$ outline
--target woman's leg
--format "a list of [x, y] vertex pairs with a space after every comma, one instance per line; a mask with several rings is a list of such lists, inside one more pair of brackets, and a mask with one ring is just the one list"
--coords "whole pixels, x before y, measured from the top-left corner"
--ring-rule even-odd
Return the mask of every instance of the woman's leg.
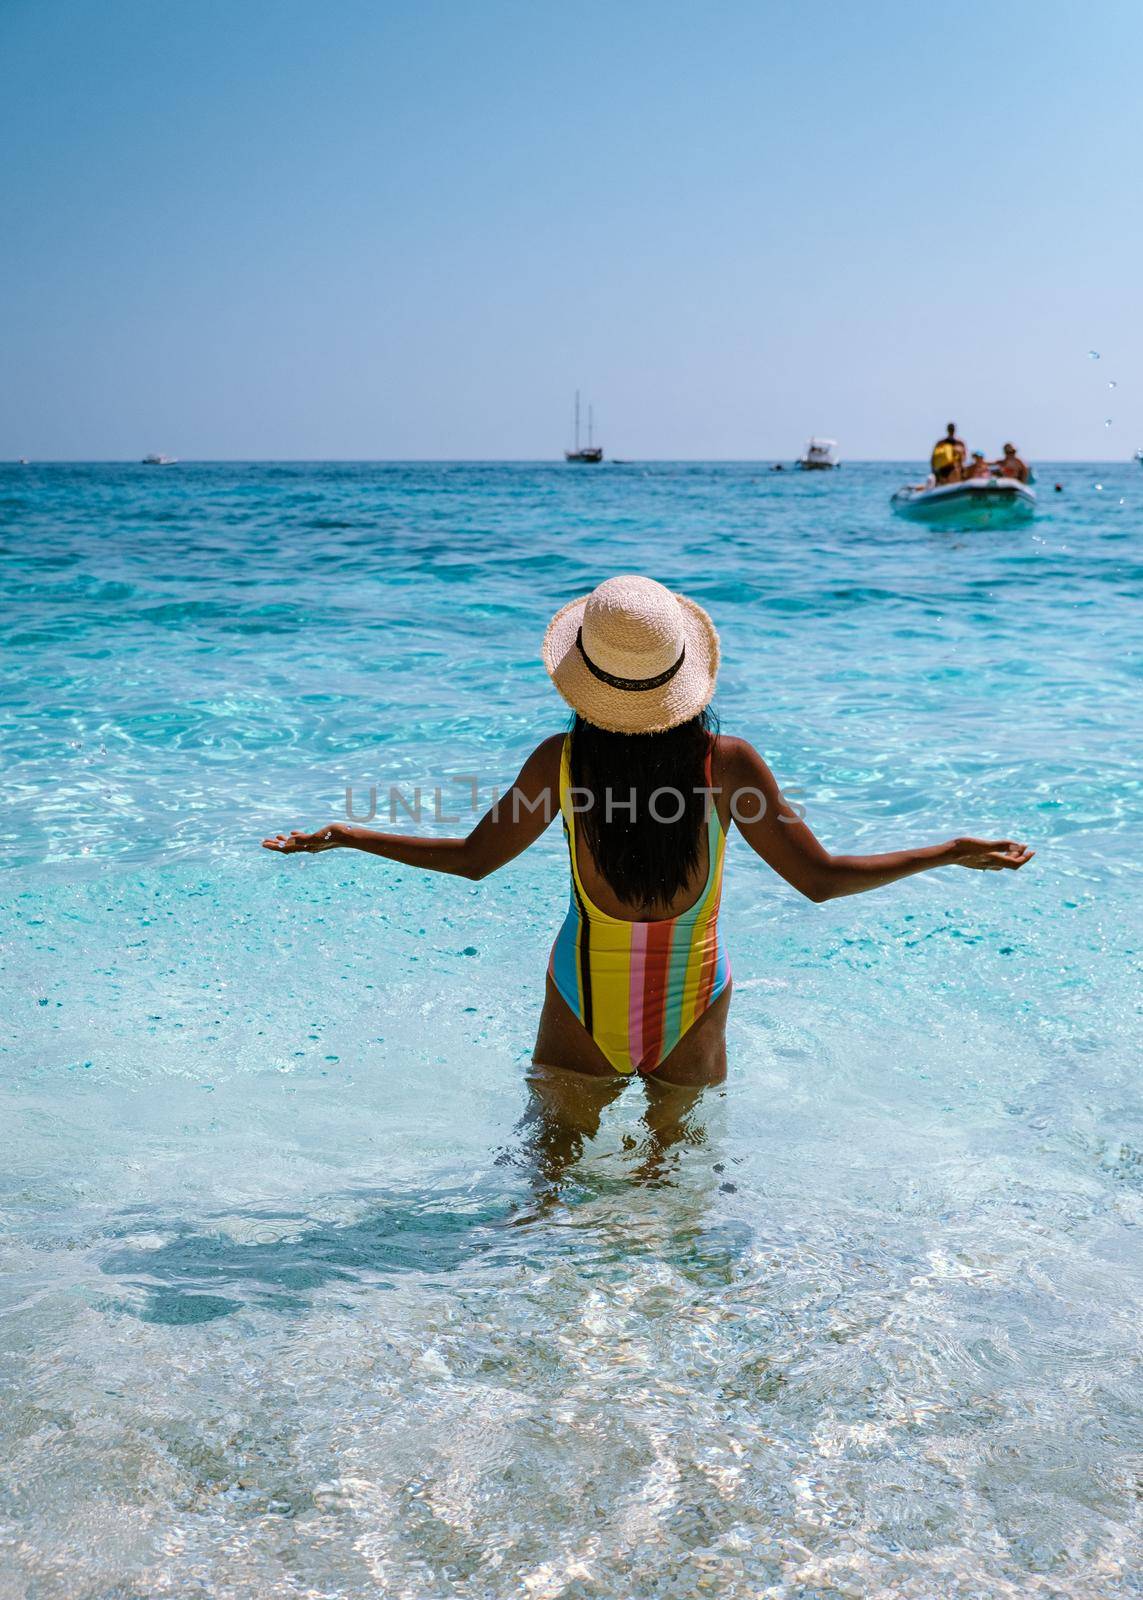
[[534, 1173], [548, 1185], [557, 1185], [567, 1169], [581, 1157], [585, 1143], [597, 1134], [604, 1109], [622, 1092], [625, 1081], [614, 1074], [608, 1080], [558, 1067], [536, 1064], [527, 1077], [529, 1100], [517, 1129]]
[[[534, 1173], [555, 1186], [567, 1168], [580, 1158], [585, 1142], [597, 1134], [602, 1113], [630, 1079], [616, 1072], [549, 978], [529, 1077], [529, 1103], [519, 1125]], [[703, 1087], [722, 1083], [726, 1076], [725, 1028], [731, 993], [729, 985], [685, 1035], [653, 1075], [646, 1075], [648, 1102], [644, 1120], [653, 1141], [651, 1161], [659, 1166], [671, 1146], [688, 1136], [688, 1117]]]
[[549, 975], [531, 1067], [527, 1077], [529, 1100], [516, 1131], [522, 1136], [523, 1154], [532, 1173], [552, 1192], [566, 1170], [581, 1157], [585, 1143], [597, 1134], [603, 1110], [622, 1090], [628, 1079], [616, 1073], [558, 992]]
[[694, 1115], [704, 1096], [704, 1086], [678, 1085], [657, 1081], [654, 1075], [644, 1075], [643, 1080], [646, 1096], [643, 1120], [648, 1136], [645, 1147], [645, 1155], [636, 1175], [641, 1179], [652, 1181], [664, 1177], [668, 1169], [670, 1151], [683, 1142], [697, 1145], [705, 1142], [705, 1129]]

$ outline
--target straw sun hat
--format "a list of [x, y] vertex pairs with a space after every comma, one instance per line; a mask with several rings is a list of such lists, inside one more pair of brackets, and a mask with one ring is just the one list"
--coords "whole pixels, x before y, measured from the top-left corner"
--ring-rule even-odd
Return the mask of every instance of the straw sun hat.
[[627, 733], [659, 733], [691, 719], [708, 705], [713, 695], [719, 660], [719, 639], [709, 615], [699, 605], [644, 576], [624, 575], [607, 579], [589, 595], [568, 603], [554, 616], [545, 634], [542, 653], [546, 669], [564, 700], [587, 721], [605, 730]]

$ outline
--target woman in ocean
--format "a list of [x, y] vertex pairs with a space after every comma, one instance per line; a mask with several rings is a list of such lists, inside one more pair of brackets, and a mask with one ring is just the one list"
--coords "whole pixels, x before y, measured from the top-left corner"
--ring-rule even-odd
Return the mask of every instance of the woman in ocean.
[[266, 848], [286, 854], [352, 847], [410, 866], [481, 880], [532, 845], [558, 813], [564, 825], [571, 871], [570, 905], [551, 952], [534, 1056], [537, 1072], [611, 1092], [635, 1074], [650, 1084], [698, 1087], [719, 1083], [726, 1075], [725, 1027], [731, 995], [730, 966], [718, 919], [725, 843], [732, 825], [763, 862], [815, 903], [872, 889], [945, 865], [992, 871], [1019, 869], [1033, 853], [1015, 840], [966, 837], [874, 855], [833, 855], [783, 796], [767, 764], [749, 742], [719, 733], [709, 710], [719, 663], [719, 641], [710, 617], [699, 605], [645, 577], [621, 575], [561, 609], [548, 626], [542, 649], [547, 672], [574, 714], [572, 728], [543, 740], [527, 759], [513, 787], [464, 838], [422, 838], [372, 831], [346, 822], [264, 840]]

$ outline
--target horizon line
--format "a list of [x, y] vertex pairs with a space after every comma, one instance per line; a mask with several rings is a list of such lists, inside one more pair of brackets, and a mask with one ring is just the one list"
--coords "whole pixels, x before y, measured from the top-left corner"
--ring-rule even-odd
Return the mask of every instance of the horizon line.
[[[379, 457], [339, 456], [232, 457], [175, 457], [161, 465], [474, 465], [579, 466], [556, 457], [509, 457], [417, 456]], [[767, 455], [756, 457], [606, 457], [600, 462], [586, 465], [728, 465], [759, 466], [777, 463], [796, 462], [797, 458]], [[158, 465], [133, 457], [0, 457], [0, 466], [37, 466]], [[1141, 458], [1135, 453], [1125, 457], [1097, 458], [1062, 456], [1033, 458], [1043, 464], [1101, 466], [1134, 464]], [[846, 466], [883, 465], [923, 463], [924, 457], [881, 456], [877, 457], [844, 457], [835, 469]]]

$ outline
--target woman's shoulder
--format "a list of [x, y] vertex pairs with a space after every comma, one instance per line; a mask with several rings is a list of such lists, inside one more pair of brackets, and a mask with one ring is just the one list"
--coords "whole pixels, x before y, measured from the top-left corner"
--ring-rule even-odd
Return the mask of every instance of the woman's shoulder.
[[712, 775], [716, 785], [724, 787], [748, 786], [762, 776], [769, 774], [769, 768], [758, 750], [746, 739], [720, 733], [713, 738], [712, 765]]
[[513, 787], [532, 801], [546, 793], [558, 794], [560, 786], [561, 754], [563, 746], [563, 735], [553, 735], [544, 739], [534, 747], [522, 764]]
[[557, 733], [542, 739], [528, 758], [526, 766], [542, 776], [544, 780], [558, 783], [562, 756], [567, 735], [563, 733]]

